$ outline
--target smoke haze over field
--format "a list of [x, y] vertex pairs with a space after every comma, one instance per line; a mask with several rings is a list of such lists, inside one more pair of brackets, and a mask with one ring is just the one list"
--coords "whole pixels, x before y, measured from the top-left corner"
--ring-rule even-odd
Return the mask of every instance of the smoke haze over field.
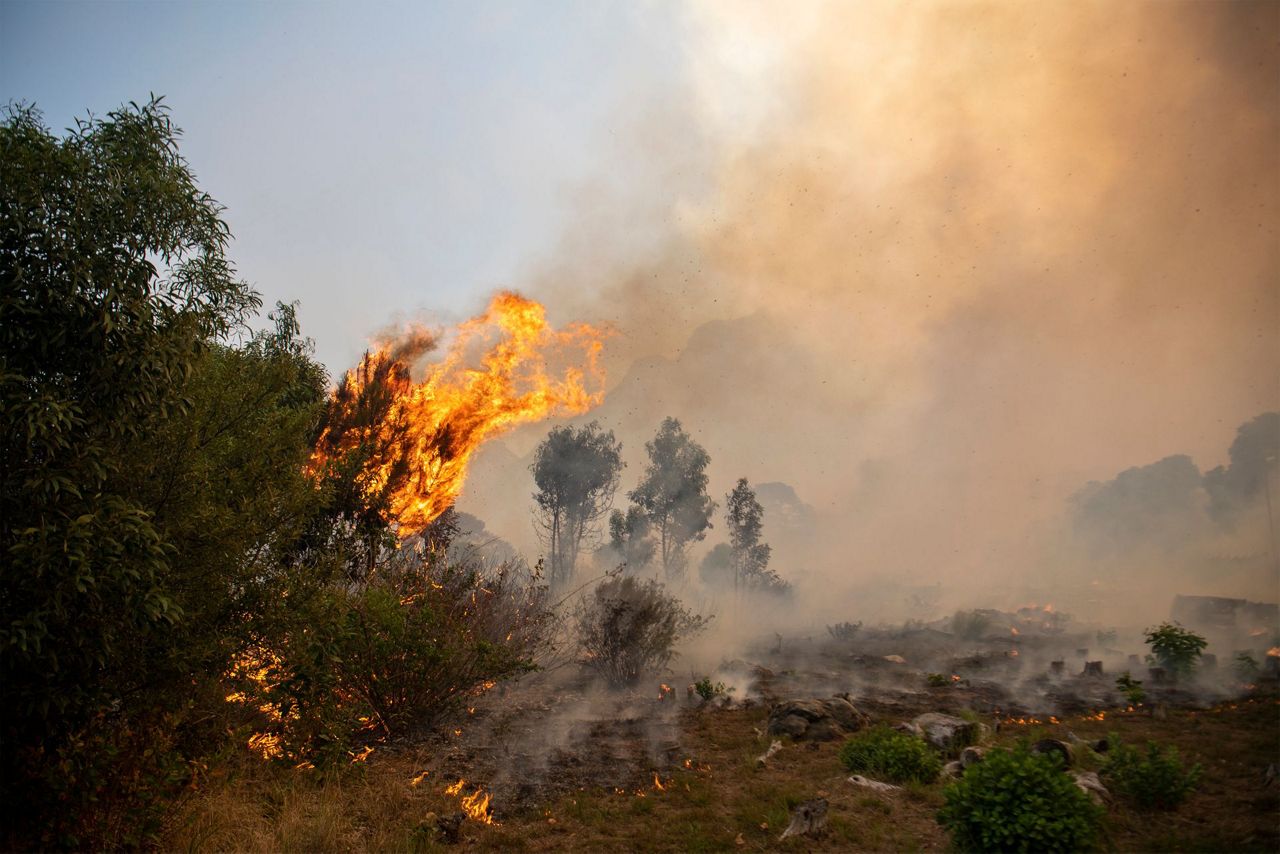
[[[790, 6], [697, 5], [685, 23], [690, 82], [685, 101], [642, 113], [618, 154], [621, 176], [582, 194], [583, 223], [539, 266], [532, 291], [562, 316], [612, 324], [610, 393], [594, 417], [620, 433], [628, 461], [623, 491], [638, 477], [645, 442], [665, 414], [677, 416], [712, 455], [712, 494], [720, 500], [737, 477], [789, 483], [819, 513], [819, 534], [799, 565], [774, 564], [783, 575], [849, 591], [885, 577], [920, 585], [939, 581], [959, 597], [996, 586], [1008, 593], [1095, 581], [1100, 567], [1068, 532], [1068, 499], [1090, 481], [1107, 481], [1123, 469], [1186, 453], [1203, 471], [1224, 463], [1238, 426], [1280, 403], [1280, 11], [1277, 4], [810, 4]], [[1274, 600], [1278, 580], [1263, 516], [1257, 515], [1207, 552], [1247, 560], [1222, 592]], [[1105, 580], [1127, 596], [1147, 583], [1161, 586], [1142, 601], [1163, 614], [1176, 586], [1212, 588], [1195, 567], [1136, 559]], [[472, 497], [512, 493], [486, 484], [482, 465]], [[510, 443], [522, 455], [540, 435], [532, 429]], [[503, 510], [480, 505], [475, 512], [497, 520]]]

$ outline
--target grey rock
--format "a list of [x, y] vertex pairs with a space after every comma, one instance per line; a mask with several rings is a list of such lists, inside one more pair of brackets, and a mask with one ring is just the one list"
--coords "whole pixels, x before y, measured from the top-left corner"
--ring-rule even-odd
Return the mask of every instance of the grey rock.
[[790, 700], [778, 703], [771, 709], [768, 722], [768, 734], [773, 735], [785, 735], [797, 740], [833, 740], [866, 727], [868, 718], [843, 697], [833, 697], [828, 699]]
[[937, 749], [954, 754], [977, 740], [979, 733], [978, 725], [960, 718], [940, 713], [926, 713], [916, 717], [911, 723], [921, 732], [924, 739]]

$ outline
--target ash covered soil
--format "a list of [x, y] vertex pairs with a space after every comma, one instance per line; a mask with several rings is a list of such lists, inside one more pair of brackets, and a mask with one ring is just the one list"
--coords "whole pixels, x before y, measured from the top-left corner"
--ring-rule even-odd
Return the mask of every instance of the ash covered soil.
[[[975, 723], [984, 748], [1053, 739], [1069, 744], [1094, 744], [1103, 739], [1176, 746], [1185, 762], [1203, 765], [1201, 785], [1175, 812], [1142, 813], [1117, 796], [1107, 800], [1103, 848], [1142, 851], [1280, 850], [1280, 780], [1272, 779], [1280, 756], [1280, 695], [1274, 675], [1245, 686], [1211, 665], [1183, 684], [1158, 684], [1121, 649], [1090, 650], [1069, 634], [1026, 632], [964, 641], [931, 627], [857, 631], [849, 637], [777, 637], [708, 673], [673, 671], [628, 691], [608, 691], [577, 665], [564, 666], [500, 685], [475, 698], [456, 720], [414, 738], [375, 746], [358, 776], [329, 784], [248, 776], [236, 785], [291, 793], [270, 818], [278, 823], [290, 797], [304, 824], [322, 813], [333, 826], [309, 845], [318, 850], [525, 850], [529, 851], [946, 850], [950, 841], [936, 819], [947, 780], [879, 792], [853, 784], [838, 759], [843, 727], [824, 741], [786, 730], [775, 711], [789, 701], [844, 699], [857, 711], [858, 725], [906, 723], [925, 713], [944, 713]], [[200, 816], [188, 820], [184, 848], [276, 849], [292, 845], [265, 828], [256, 836], [199, 835]], [[822, 836], [779, 839], [797, 805], [820, 798], [829, 804]], [[1115, 685], [1115, 675], [1128, 669], [1146, 680], [1146, 702], [1131, 706]], [[450, 835], [440, 827], [465, 807], [471, 814]], [[704, 691], [722, 690], [705, 699], [694, 687], [705, 675]], [[1085, 674], [1090, 660], [1101, 662], [1102, 673]], [[766, 761], [759, 761], [776, 739], [782, 745]], [[1098, 770], [1082, 759], [1079, 770]]]

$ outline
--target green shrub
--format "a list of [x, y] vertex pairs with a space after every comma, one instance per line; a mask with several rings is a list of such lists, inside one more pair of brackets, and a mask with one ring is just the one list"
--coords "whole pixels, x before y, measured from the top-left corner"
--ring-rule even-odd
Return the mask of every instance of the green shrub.
[[945, 687], [951, 684], [951, 679], [943, 674], [937, 673], [927, 673], [926, 678], [927, 686], [934, 688], [940, 688]]
[[1127, 671], [1122, 675], [1116, 678], [1116, 687], [1123, 693], [1130, 705], [1140, 705], [1145, 699], [1145, 692], [1142, 681], [1134, 680], [1131, 676]]
[[727, 694], [733, 690], [727, 687], [723, 682], [712, 683], [709, 676], [704, 678], [694, 683], [695, 690], [704, 701], [709, 701], [715, 697]]
[[980, 763], [968, 769], [962, 778], [944, 789], [945, 803], [937, 818], [951, 833], [953, 845], [960, 851], [1009, 852], [1072, 852], [1090, 848], [1098, 834], [1102, 813], [1062, 770], [1057, 760], [1050, 757], [1031, 754], [1025, 746], [1012, 751], [992, 751]]
[[679, 599], [668, 593], [663, 585], [655, 580], [641, 581], [631, 576], [610, 578], [600, 583], [592, 593], [581, 600], [575, 614], [579, 641], [586, 663], [615, 688], [635, 685], [644, 675], [656, 673], [666, 666], [675, 655], [674, 647], [678, 639], [698, 633], [707, 623], [709, 619], [695, 615], [683, 607]]
[[1206, 638], [1184, 628], [1176, 622], [1166, 622], [1157, 627], [1147, 629], [1145, 635], [1146, 641], [1153, 651], [1147, 658], [1149, 663], [1158, 665], [1164, 668], [1175, 677], [1190, 675], [1207, 644]]
[[850, 771], [867, 774], [875, 778], [896, 783], [914, 782], [931, 783], [941, 770], [942, 764], [938, 755], [922, 740], [914, 736], [880, 725], [852, 737], [845, 742], [839, 753], [840, 762]]
[[1141, 809], [1174, 810], [1197, 786], [1203, 769], [1197, 764], [1185, 770], [1176, 749], [1171, 746], [1165, 749], [1153, 742], [1148, 743], [1145, 751], [1130, 745], [1116, 743], [1116, 738], [1111, 736], [1112, 745], [1109, 758], [1101, 773], [1112, 790], [1134, 802]]

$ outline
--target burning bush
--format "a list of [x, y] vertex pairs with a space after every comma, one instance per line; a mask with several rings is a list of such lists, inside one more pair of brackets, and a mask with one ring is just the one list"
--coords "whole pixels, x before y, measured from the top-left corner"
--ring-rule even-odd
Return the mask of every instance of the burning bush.
[[399, 734], [417, 726], [430, 724], [494, 682], [534, 669], [533, 659], [546, 637], [545, 588], [520, 585], [505, 565], [490, 573], [474, 566], [445, 563], [441, 552], [407, 550], [358, 589], [335, 587], [315, 597], [300, 609], [264, 679], [259, 680], [257, 701], [268, 708], [285, 757], [323, 763], [344, 755], [354, 736], [363, 731], [381, 736]]
[[921, 739], [880, 724], [847, 740], [840, 750], [839, 759], [849, 771], [868, 774], [876, 778], [896, 783], [917, 782], [927, 784], [937, 778], [942, 766], [939, 756]]
[[1008, 851], [1073, 852], [1090, 848], [1098, 833], [1103, 813], [1061, 768], [1057, 759], [1032, 753], [1024, 746], [1012, 751], [992, 751], [980, 763], [969, 768], [961, 779], [944, 790], [946, 802], [939, 814], [939, 822], [950, 830], [954, 847], [961, 851], [1003, 852]]
[[708, 621], [684, 608], [676, 597], [669, 595], [661, 584], [653, 580], [643, 582], [631, 576], [610, 578], [598, 585], [592, 594], [581, 600], [576, 615], [577, 629], [587, 664], [601, 675], [612, 686], [621, 687], [635, 684], [642, 676], [665, 667], [674, 655], [674, 646], [677, 640], [700, 631]]
[[1175, 747], [1164, 749], [1154, 742], [1149, 742], [1145, 751], [1123, 743], [1117, 744], [1117, 739], [1113, 734], [1108, 740], [1113, 745], [1106, 765], [1101, 772], [1113, 790], [1134, 802], [1141, 809], [1150, 809], [1173, 810], [1197, 787], [1202, 770], [1199, 764], [1185, 770]]

